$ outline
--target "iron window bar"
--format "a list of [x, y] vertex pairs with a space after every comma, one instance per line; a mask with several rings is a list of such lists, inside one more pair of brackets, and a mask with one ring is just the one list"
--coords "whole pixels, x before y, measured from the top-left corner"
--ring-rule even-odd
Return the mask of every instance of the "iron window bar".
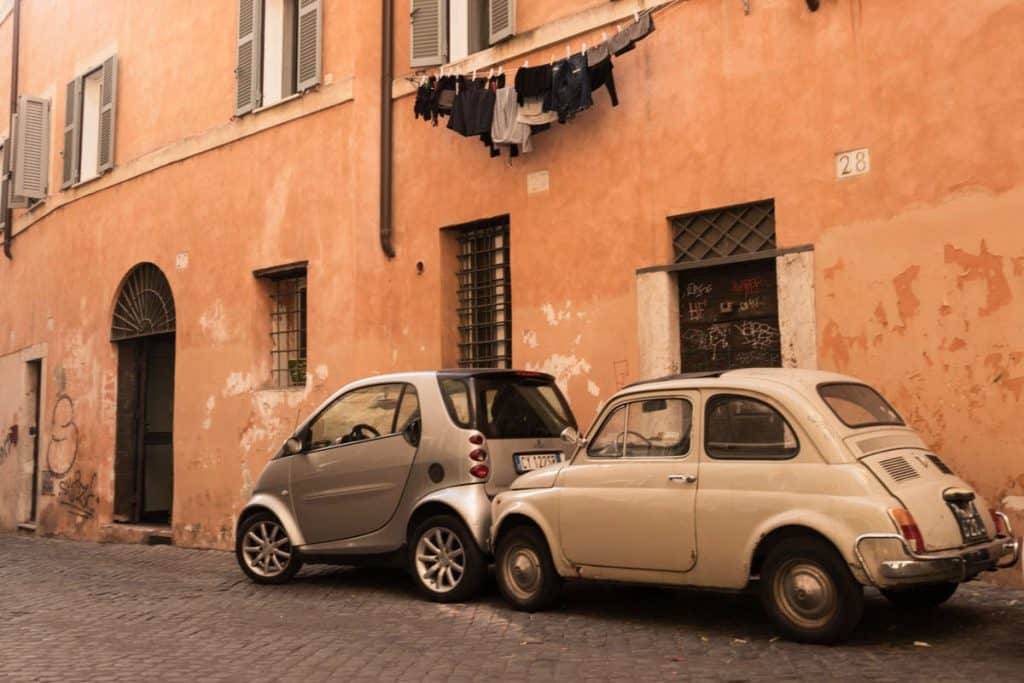
[[506, 219], [501, 221], [461, 230], [457, 235], [459, 268], [458, 272], [457, 313], [459, 320], [459, 367], [470, 368], [492, 367], [511, 368], [511, 296], [509, 262], [509, 227]]

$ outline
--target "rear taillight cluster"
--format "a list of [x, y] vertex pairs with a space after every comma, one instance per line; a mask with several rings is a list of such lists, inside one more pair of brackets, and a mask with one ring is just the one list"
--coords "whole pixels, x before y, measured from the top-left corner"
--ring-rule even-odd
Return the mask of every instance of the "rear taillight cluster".
[[470, 460], [477, 463], [469, 469], [469, 473], [474, 477], [480, 479], [488, 479], [491, 470], [486, 462], [488, 458], [488, 454], [484, 436], [479, 433], [475, 433], [469, 436], [469, 442], [474, 448], [469, 452], [468, 456]]
[[1007, 536], [1011, 533], [1005, 517], [995, 509], [990, 509], [989, 512], [995, 528], [997, 536]]
[[913, 517], [909, 511], [903, 508], [896, 508], [889, 511], [892, 518], [896, 524], [900, 531], [901, 536], [911, 545], [916, 552], [923, 553], [926, 549], [921, 532]]

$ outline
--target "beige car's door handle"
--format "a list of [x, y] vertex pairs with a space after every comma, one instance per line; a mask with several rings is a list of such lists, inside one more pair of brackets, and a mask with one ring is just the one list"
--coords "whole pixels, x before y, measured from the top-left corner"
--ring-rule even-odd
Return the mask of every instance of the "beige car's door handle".
[[693, 483], [697, 481], [697, 477], [694, 475], [672, 474], [674, 475], [668, 475], [668, 481], [677, 481], [687, 483]]

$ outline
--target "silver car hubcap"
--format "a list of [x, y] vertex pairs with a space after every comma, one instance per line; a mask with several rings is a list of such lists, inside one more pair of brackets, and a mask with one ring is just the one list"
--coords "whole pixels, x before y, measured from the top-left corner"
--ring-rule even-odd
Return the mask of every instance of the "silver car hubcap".
[[257, 523], [246, 532], [242, 547], [242, 552], [244, 560], [249, 569], [259, 576], [271, 578], [281, 574], [289, 566], [292, 550], [288, 535], [278, 522], [269, 520]]
[[835, 584], [826, 572], [819, 565], [794, 560], [788, 562], [776, 573], [774, 581], [774, 591], [779, 608], [790, 621], [804, 628], [816, 628], [824, 626], [833, 616], [838, 606], [838, 597]]
[[503, 575], [505, 585], [518, 599], [527, 600], [533, 597], [540, 587], [542, 579], [540, 558], [534, 550], [528, 547], [517, 547], [510, 550], [507, 554], [501, 570]]
[[416, 548], [416, 570], [421, 581], [430, 589], [439, 593], [449, 592], [458, 586], [465, 572], [465, 551], [457, 535], [450, 529], [443, 527], [433, 527], [421, 535]]

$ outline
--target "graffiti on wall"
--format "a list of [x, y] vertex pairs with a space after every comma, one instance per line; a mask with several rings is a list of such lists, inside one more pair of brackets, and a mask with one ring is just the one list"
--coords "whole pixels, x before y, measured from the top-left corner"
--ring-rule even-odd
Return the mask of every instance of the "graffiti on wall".
[[47, 448], [41, 491], [42, 495], [54, 495], [54, 482], [62, 480], [71, 470], [77, 459], [79, 440], [78, 428], [74, 420], [74, 402], [68, 395], [61, 393], [57, 396], [51, 415], [50, 438]]
[[10, 454], [14, 453], [17, 442], [17, 427], [16, 425], [5, 431], [0, 430], [0, 435], [3, 435], [3, 440], [0, 444], [0, 465], [2, 465]]
[[93, 473], [87, 482], [80, 469], [74, 472], [73, 476], [63, 479], [59, 483], [59, 491], [58, 500], [60, 504], [68, 508], [72, 514], [85, 519], [93, 518], [95, 512], [95, 507], [99, 500], [96, 491], [97, 474]]

